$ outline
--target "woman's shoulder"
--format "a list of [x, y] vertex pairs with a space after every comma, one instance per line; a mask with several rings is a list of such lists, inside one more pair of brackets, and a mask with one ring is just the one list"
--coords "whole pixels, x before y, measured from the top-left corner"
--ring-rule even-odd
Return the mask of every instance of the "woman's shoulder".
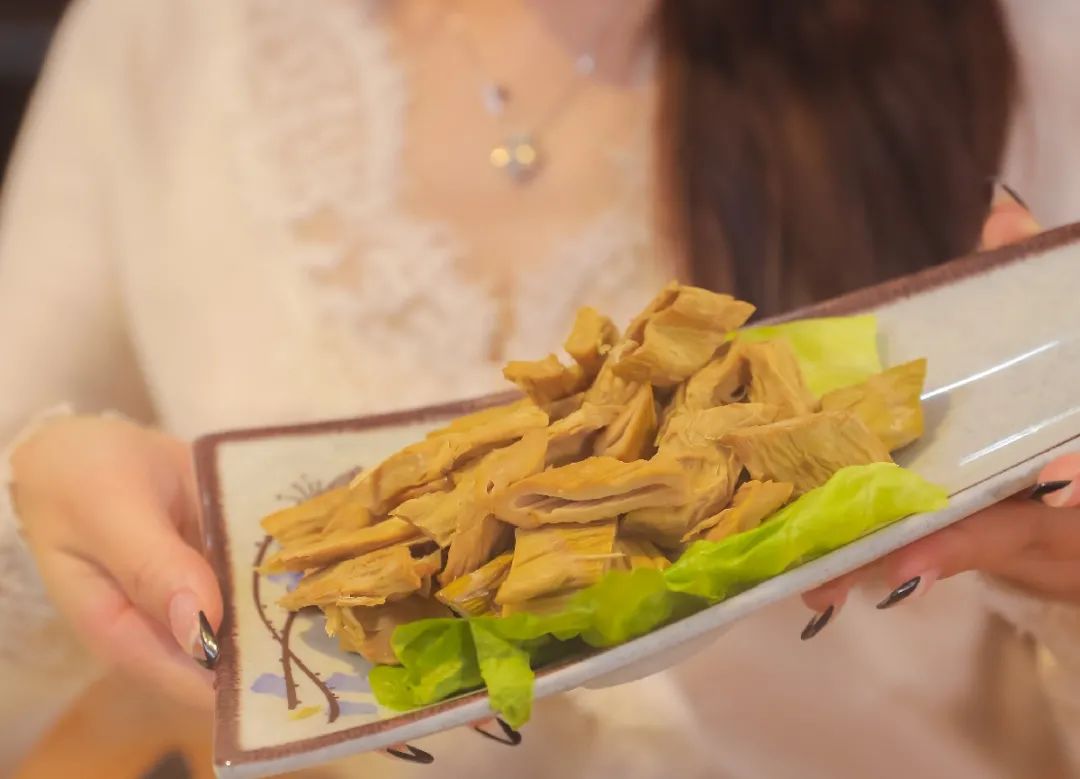
[[[68, 81], [91, 82], [103, 101], [115, 100], [140, 116], [171, 118], [179, 111], [206, 110], [215, 102], [228, 101], [230, 113], [267, 108], [278, 114], [291, 101], [307, 106], [361, 74], [363, 83], [392, 81], [377, 0], [360, 0], [344, 3], [337, 0], [185, 0], [181, 2], [148, 2], [144, 0], [72, 0], [54, 39], [46, 69], [58, 70], [67, 62]], [[362, 95], [346, 101], [351, 105], [372, 102]]]
[[380, 1], [368, 0], [344, 3], [337, 0], [185, 0], [179, 2], [134, 0], [73, 0], [66, 11], [57, 38], [68, 42], [75, 40], [84, 48], [95, 48], [103, 55], [133, 67], [182, 66], [186, 63], [202, 63], [217, 67], [221, 65], [221, 53], [248, 48], [254, 43], [277, 49], [279, 53], [295, 52], [297, 44], [320, 45], [350, 41], [364, 43], [363, 31], [379, 28]]
[[230, 3], [216, 3], [205, 0], [186, 0], [182, 2], [145, 2], [141, 0], [72, 0], [65, 10], [53, 42], [53, 48], [75, 47], [81, 50], [95, 49], [103, 59], [130, 63], [132, 54], [140, 51], [164, 54], [195, 42], [193, 36], [210, 31], [212, 22], [224, 19]]
[[95, 95], [104, 102], [109, 103], [142, 99], [147, 93], [167, 94], [168, 88], [201, 68], [208, 52], [236, 27], [228, 21], [234, 3], [209, 0], [185, 0], [181, 2], [146, 2], [142, 0], [73, 0], [67, 8], [53, 37], [44, 71], [45, 79], [53, 72], [63, 72], [65, 82], [92, 83]]

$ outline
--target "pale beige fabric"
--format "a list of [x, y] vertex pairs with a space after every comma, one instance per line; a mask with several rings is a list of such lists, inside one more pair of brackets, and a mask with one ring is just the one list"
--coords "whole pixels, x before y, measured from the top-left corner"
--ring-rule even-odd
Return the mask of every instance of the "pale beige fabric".
[[[576, 237], [550, 242], [551, 263], [509, 292], [515, 327], [504, 333], [496, 300], [456, 269], [464, 247], [444, 228], [408, 214], [397, 199], [402, 111], [408, 88], [375, 15], [378, 4], [355, 0], [83, 0], [76, 2], [57, 40], [6, 185], [0, 236], [0, 434], [10, 439], [40, 410], [65, 401], [85, 410], [116, 409], [188, 437], [217, 428], [358, 414], [482, 393], [502, 385], [486, 347], [497, 334], [512, 355], [542, 355], [557, 345], [576, 306], [588, 302], [625, 320], [671, 273], [649, 256], [648, 180], [643, 160], [614, 159], [626, 176], [625, 196]], [[1076, 664], [1046, 658], [1075, 651], [1075, 616], [1033, 601], [996, 595], [972, 577], [942, 583], [930, 598], [879, 614], [860, 595], [815, 642], [800, 644], [797, 635], [809, 615], [799, 603], [783, 603], [746, 621], [703, 654], [670, 673], [610, 691], [581, 693], [542, 703], [518, 753], [448, 734], [429, 740], [447, 775], [500, 776], [513, 776], [964, 777], [1034, 776], [1056, 763], [1061, 736], [1077, 739]], [[30, 662], [49, 641], [57, 657], [69, 657], [7, 510], [0, 520], [0, 773], [88, 676], [81, 662]], [[1071, 28], [1013, 0], [1025, 63], [1033, 77], [1008, 174], [1049, 224], [1080, 212], [1080, 175], [1070, 143], [1073, 115], [1057, 103], [1068, 96], [1038, 89], [1064, 61]], [[347, 258], [363, 268], [351, 287], [325, 283], [325, 272]], [[312, 214], [334, 213], [338, 231], [314, 241], [302, 227]], [[405, 767], [365, 758], [339, 770], [352, 775], [368, 766], [380, 776], [409, 774]], [[1042, 662], [1012, 623], [1044, 642]]]

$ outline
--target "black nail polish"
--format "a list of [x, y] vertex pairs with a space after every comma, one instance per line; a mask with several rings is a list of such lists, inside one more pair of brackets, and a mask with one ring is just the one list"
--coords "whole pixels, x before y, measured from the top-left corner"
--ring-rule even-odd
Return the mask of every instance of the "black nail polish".
[[817, 635], [830, 621], [835, 611], [835, 607], [831, 604], [822, 612], [813, 616], [802, 631], [801, 636], [801, 640], [805, 641], [810, 639]]
[[520, 744], [522, 740], [521, 734], [500, 718], [496, 718], [495, 720], [502, 732], [502, 735], [489, 732], [485, 730], [480, 726], [474, 726], [473, 729], [478, 733], [494, 741], [511, 746], [516, 746]]
[[906, 599], [914, 593], [918, 587], [921, 581], [921, 577], [917, 576], [900, 585], [891, 592], [887, 597], [877, 604], [876, 608], [880, 610], [889, 608]]
[[412, 762], [424, 765], [428, 765], [434, 763], [434, 757], [430, 753], [411, 745], [405, 743], [403, 751], [395, 748], [387, 748], [386, 752], [391, 755], [405, 761]]
[[219, 651], [217, 639], [204, 612], [199, 611], [199, 638], [203, 656], [202, 658], [196, 658], [196, 661], [205, 668], [209, 670], [215, 667], [219, 658]]
[[1055, 493], [1069, 486], [1073, 482], [1070, 480], [1058, 480], [1054, 481], [1043, 482], [1036, 485], [1029, 493], [1029, 498], [1033, 500], [1038, 500], [1047, 495]]

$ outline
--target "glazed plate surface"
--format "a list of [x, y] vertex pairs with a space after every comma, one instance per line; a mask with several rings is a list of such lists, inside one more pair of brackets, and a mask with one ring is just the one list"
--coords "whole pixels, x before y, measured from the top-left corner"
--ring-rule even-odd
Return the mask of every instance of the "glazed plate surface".
[[[913, 516], [708, 609], [631, 642], [537, 673], [536, 694], [539, 698], [582, 686], [598, 686], [632, 679], [674, 663], [750, 613], [854, 569], [1025, 488], [1049, 460], [1080, 447], [1080, 225], [1048, 233], [1015, 247], [961, 259], [921, 274], [869, 289], [798, 313], [799, 317], [872, 312], [878, 317], [883, 361], [887, 366], [927, 356], [927, 436], [897, 459], [950, 491], [950, 506], [941, 512]], [[507, 398], [502, 396], [391, 415], [294, 427], [224, 432], [197, 441], [196, 455], [208, 551], [221, 582], [226, 606], [217, 679], [215, 763], [219, 776], [246, 777], [281, 772], [403, 742], [483, 718], [489, 711], [484, 693], [473, 693], [406, 714], [378, 707], [367, 684], [368, 664], [357, 656], [346, 656], [323, 631], [321, 615], [289, 615], [275, 603], [295, 581], [289, 576], [261, 576], [252, 571], [269, 545], [258, 524], [261, 517], [367, 468], [454, 416]]]

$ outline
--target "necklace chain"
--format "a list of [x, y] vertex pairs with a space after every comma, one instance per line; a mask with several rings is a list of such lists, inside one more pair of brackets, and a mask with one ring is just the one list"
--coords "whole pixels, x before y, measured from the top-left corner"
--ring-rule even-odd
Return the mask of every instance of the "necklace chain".
[[[523, 184], [532, 180], [542, 171], [545, 160], [539, 139], [573, 103], [585, 81], [595, 73], [597, 61], [595, 52], [612, 26], [609, 22], [602, 25], [588, 48], [574, 59], [574, 75], [541, 115], [539, 120], [529, 126], [515, 130], [508, 128], [506, 120], [507, 108], [512, 99], [512, 93], [504, 82], [489, 75], [479, 49], [465, 25], [460, 13], [455, 13], [450, 21], [481, 80], [481, 101], [486, 112], [497, 120], [502, 127], [503, 140], [489, 151], [489, 162], [493, 167], [506, 173], [515, 184]], [[618, 12], [619, 4], [615, 2], [614, 7]]]

